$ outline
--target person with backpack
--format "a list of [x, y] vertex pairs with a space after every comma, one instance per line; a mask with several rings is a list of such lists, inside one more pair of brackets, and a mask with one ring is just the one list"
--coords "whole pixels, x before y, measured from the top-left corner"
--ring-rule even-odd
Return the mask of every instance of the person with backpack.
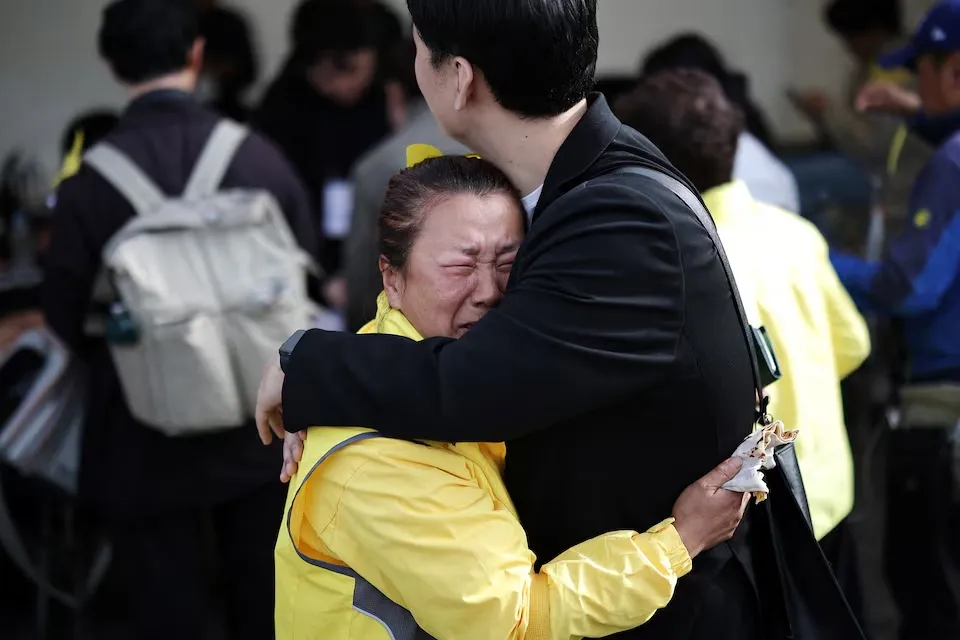
[[283, 335], [310, 321], [312, 305], [306, 296], [307, 276], [316, 241], [307, 192], [275, 145], [208, 110], [192, 96], [204, 55], [196, 18], [187, 4], [156, 0], [116, 0], [104, 10], [98, 50], [130, 98], [116, 128], [88, 152], [77, 173], [61, 184], [53, 217], [51, 244], [41, 298], [47, 322], [88, 370], [89, 389], [80, 478], [80, 497], [103, 517], [113, 542], [115, 566], [125, 574], [137, 639], [203, 638], [212, 605], [206, 575], [210, 561], [205, 548], [211, 523], [217, 545], [217, 579], [224, 591], [228, 638], [272, 638], [274, 617], [254, 604], [273, 597], [273, 548], [285, 490], [276, 478], [280, 449], [262, 447], [249, 432], [261, 364]]

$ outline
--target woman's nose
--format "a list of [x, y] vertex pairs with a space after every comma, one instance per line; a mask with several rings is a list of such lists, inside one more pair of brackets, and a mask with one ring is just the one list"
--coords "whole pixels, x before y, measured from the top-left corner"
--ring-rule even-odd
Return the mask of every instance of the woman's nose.
[[485, 306], [495, 306], [500, 300], [502, 296], [498, 279], [498, 273], [495, 265], [484, 265], [477, 269], [477, 281], [473, 296], [475, 304]]

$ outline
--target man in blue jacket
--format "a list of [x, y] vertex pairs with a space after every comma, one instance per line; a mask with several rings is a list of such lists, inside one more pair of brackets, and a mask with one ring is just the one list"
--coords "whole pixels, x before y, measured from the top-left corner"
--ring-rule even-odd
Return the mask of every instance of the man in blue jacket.
[[[901, 417], [898, 429], [893, 432], [888, 477], [887, 572], [902, 615], [901, 638], [960, 637], [960, 511], [956, 497], [958, 475], [950, 447], [958, 447], [955, 436], [960, 430], [960, 0], [947, 0], [936, 5], [923, 20], [909, 44], [881, 61], [888, 67], [906, 66], [916, 71], [923, 111], [912, 124], [915, 132], [938, 150], [916, 180], [910, 202], [909, 223], [883, 262], [875, 263], [840, 254], [834, 256], [835, 267], [851, 294], [864, 311], [901, 318], [909, 357], [908, 382], [901, 392]], [[928, 548], [930, 555], [923, 556], [908, 552], [907, 548]]]

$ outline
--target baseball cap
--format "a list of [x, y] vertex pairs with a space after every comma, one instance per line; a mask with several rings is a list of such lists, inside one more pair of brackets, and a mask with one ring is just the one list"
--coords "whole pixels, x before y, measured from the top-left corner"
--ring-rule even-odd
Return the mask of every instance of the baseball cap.
[[917, 28], [907, 45], [880, 58], [879, 62], [881, 66], [888, 69], [899, 67], [914, 68], [919, 57], [927, 53], [960, 51], [960, 0], [943, 0], [930, 9]]

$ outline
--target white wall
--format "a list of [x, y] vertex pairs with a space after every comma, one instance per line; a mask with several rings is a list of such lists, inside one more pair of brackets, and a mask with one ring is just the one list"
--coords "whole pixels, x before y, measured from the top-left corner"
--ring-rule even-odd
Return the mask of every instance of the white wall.
[[[822, 87], [839, 96], [849, 67], [842, 50], [820, 24], [820, 0], [599, 0], [601, 42], [599, 72], [629, 72], [635, 70], [642, 51], [680, 30], [700, 30], [717, 43], [732, 63], [750, 75], [754, 96], [766, 109], [779, 134], [794, 137], [808, 132], [782, 96], [787, 86]], [[56, 166], [58, 141], [65, 123], [82, 109], [100, 106], [121, 106], [122, 95], [96, 56], [95, 37], [101, 10], [107, 0], [0, 0], [0, 135], [0, 158], [16, 145], [36, 153], [50, 171]], [[267, 81], [285, 54], [288, 16], [299, 0], [232, 0], [250, 16], [264, 64], [263, 82]], [[386, 0], [402, 11], [406, 0]], [[907, 0], [917, 5], [931, 0]]]

